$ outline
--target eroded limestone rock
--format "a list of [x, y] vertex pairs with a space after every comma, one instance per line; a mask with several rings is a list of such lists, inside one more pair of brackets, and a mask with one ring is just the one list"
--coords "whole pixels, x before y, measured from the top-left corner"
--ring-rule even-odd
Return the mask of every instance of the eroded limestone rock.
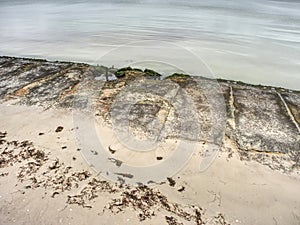
[[[155, 71], [149, 70], [144, 71], [130, 68], [118, 70], [114, 69], [77, 63], [63, 62], [52, 62], [37, 60], [6, 57], [0, 57], [0, 102], [9, 101], [13, 104], [37, 105], [46, 108], [61, 108], [85, 110], [92, 112], [94, 116], [103, 119], [108, 123], [116, 123], [121, 130], [129, 127], [134, 135], [143, 136], [139, 138], [174, 138], [215, 143], [221, 142], [224, 135], [236, 142], [242, 159], [254, 159], [270, 166], [288, 171], [293, 169], [300, 170], [300, 92], [278, 88], [248, 85], [243, 83], [223, 80], [216, 81], [201, 77], [192, 77], [181, 74], [175, 74], [163, 80]], [[97, 79], [101, 77], [108, 78], [107, 73], [116, 74], [117, 79]], [[280, 163], [287, 160], [291, 163], [289, 167]], [[276, 160], [278, 167], [271, 166]]]

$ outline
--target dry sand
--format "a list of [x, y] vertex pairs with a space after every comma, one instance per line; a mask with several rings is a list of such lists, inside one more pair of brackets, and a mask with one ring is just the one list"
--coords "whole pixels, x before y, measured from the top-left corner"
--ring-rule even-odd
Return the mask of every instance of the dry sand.
[[[300, 177], [298, 173], [288, 174], [273, 170], [255, 161], [241, 161], [237, 152], [237, 147], [229, 139], [225, 138], [222, 150], [212, 165], [203, 173], [198, 172], [199, 160], [207, 144], [199, 144], [193, 156], [186, 167], [170, 179], [159, 185], [154, 185], [150, 187], [133, 187], [113, 183], [104, 179], [94, 171], [84, 159], [76, 141], [75, 130], [71, 111], [50, 109], [45, 111], [40, 108], [24, 106], [11, 106], [7, 104], [0, 104], [0, 120], [2, 136], [2, 141], [0, 147], [1, 154], [0, 181], [0, 224], [122, 224], [240, 224], [284, 224], [295, 225], [300, 224]], [[110, 131], [106, 132], [105, 145], [118, 146]], [[119, 157], [126, 162], [126, 157], [120, 153]], [[56, 130], [59, 126], [63, 127], [62, 131]], [[22, 142], [28, 139], [32, 144]], [[3, 154], [13, 148], [11, 153]], [[6, 165], [3, 159], [10, 161]], [[166, 151], [166, 156], [171, 153]], [[142, 205], [137, 204], [142, 201]]]

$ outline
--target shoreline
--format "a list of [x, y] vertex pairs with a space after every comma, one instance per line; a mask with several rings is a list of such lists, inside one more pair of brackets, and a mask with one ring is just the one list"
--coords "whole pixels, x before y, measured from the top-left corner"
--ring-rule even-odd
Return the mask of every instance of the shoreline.
[[[300, 88], [299, 90], [293, 89], [277, 86], [266, 85], [260, 84], [248, 83], [244, 81], [240, 80], [236, 80], [226, 79], [219, 77], [213, 78], [214, 81], [215, 80], [219, 82], [227, 82], [239, 84], [247, 86], [250, 86], [260, 88], [270, 89], [274, 88], [277, 90], [281, 90], [290, 91], [298, 93], [300, 93]], [[22, 57], [10, 56], [2, 55], [4, 56], [0, 56], [0, 58], [4, 58], [19, 59], [44, 62], [55, 63], [75, 63], [79, 65], [83, 65], [96, 67], [100, 67], [109, 68], [104, 65], [93, 65], [91, 64], [78, 61], [73, 61], [55, 60], [51, 60], [38, 58], [26, 57]], [[211, 78], [207, 77], [199, 75], [200, 76], [195, 76], [196, 77], [200, 77], [205, 79], [213, 79]], [[174, 74], [171, 74], [166, 76], [165, 77], [164, 79], [173, 75]], [[186, 74], [187, 75], [192, 77], [195, 77], [193, 76]]]
[[[217, 83], [219, 88], [214, 90], [212, 81], [205, 78], [178, 75], [162, 80], [156, 80], [157, 74], [147, 71], [123, 69], [120, 77], [107, 82], [94, 79], [105, 72], [104, 68], [91, 66], [87, 64], [66, 62], [52, 62], [40, 60], [0, 57], [0, 84], [3, 88], [0, 93], [0, 200], [0, 223], [11, 224], [18, 223], [45, 224], [99, 224], [99, 220], [106, 224], [258, 224], [298, 224], [300, 220], [300, 199], [298, 193], [300, 182], [300, 133], [296, 125], [300, 123], [300, 93], [296, 91], [290, 92], [285, 89], [266, 89], [249, 85], [224, 81]], [[151, 180], [134, 185], [130, 184], [130, 180], [134, 180], [139, 173], [126, 174], [116, 173], [118, 180], [111, 179], [97, 164], [102, 155], [100, 147], [90, 148], [89, 143], [94, 139], [88, 125], [92, 125], [96, 130], [95, 135], [102, 140], [101, 144], [108, 157], [107, 165], [118, 172], [128, 164], [142, 171], [144, 164], [158, 165], [166, 162], [176, 151], [175, 143], [186, 140], [194, 144], [195, 150], [178, 171], [160, 171], [169, 175], [159, 183], [155, 183]], [[128, 125], [136, 138], [150, 138], [157, 134], [162, 135], [161, 142], [151, 151], [135, 152], [116, 136], [116, 128], [122, 129]], [[204, 172], [199, 172], [199, 164], [210, 148], [220, 145], [214, 160]], [[89, 124], [74, 115], [74, 111], [82, 112], [81, 116], [91, 116], [93, 123]], [[195, 111], [195, 115], [176, 113], [181, 108]], [[222, 129], [223, 122], [223, 131], [215, 137], [212, 127]], [[126, 112], [126, 103], [131, 103], [131, 110], [127, 116]], [[147, 125], [156, 122], [150, 133]], [[213, 138], [223, 134], [221, 142]], [[194, 128], [192, 124], [201, 124], [201, 129]], [[180, 90], [188, 94], [189, 98], [185, 99]], [[194, 135], [195, 131], [202, 131], [200, 136]], [[221, 111], [212, 113], [214, 106]], [[189, 120], [194, 123], [181, 123]]]

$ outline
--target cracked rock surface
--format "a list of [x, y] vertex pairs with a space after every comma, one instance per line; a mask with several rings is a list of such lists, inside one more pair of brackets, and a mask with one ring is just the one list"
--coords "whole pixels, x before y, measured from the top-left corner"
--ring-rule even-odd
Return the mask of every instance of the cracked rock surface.
[[15, 104], [37, 105], [46, 108], [63, 108], [70, 109], [79, 107], [84, 110], [92, 111], [95, 116], [104, 119], [108, 123], [117, 123], [119, 129], [123, 132], [129, 127], [134, 135], [141, 135], [145, 138], [176, 138], [220, 144], [225, 134], [237, 143], [242, 159], [253, 159], [252, 155], [257, 153], [261, 156], [254, 159], [270, 165], [265, 159], [271, 157], [290, 162], [290, 166], [279, 166], [281, 170], [289, 171], [293, 168], [299, 168], [300, 140], [300, 92], [281, 88], [249, 85], [239, 82], [222, 80], [214, 81], [209, 79], [176, 74], [163, 80], [159, 79], [159, 74], [128, 68], [116, 73], [115, 69], [108, 69], [109, 77], [115, 73], [118, 77], [105, 82], [105, 67], [91, 66], [86, 64], [65, 62], [51, 62], [39, 60], [5, 57], [0, 57], [0, 101]]
[[[155, 71], [128, 68], [120, 70], [78, 63], [61, 62], [5, 57], [0, 57], [0, 118], [1, 122], [0, 139], [0, 223], [9, 224], [46, 224], [90, 224], [108, 224], [275, 224], [299, 224], [300, 218], [298, 190], [299, 178], [300, 165], [299, 138], [300, 92], [286, 89], [245, 84], [240, 82], [193, 77], [182, 74], [175, 74], [163, 79]], [[83, 150], [76, 143], [76, 132], [79, 128], [74, 125], [72, 111], [80, 110], [91, 115], [109, 127], [116, 125], [121, 133], [130, 132], [132, 136], [141, 139], [176, 141], [182, 139], [199, 144], [188, 165], [179, 173], [166, 178], [160, 184], [150, 180], [146, 183], [140, 183], [136, 186], [128, 185], [125, 181], [132, 178], [133, 174], [119, 174], [119, 179], [115, 182], [103, 178], [89, 166], [82, 156]], [[112, 140], [108, 140], [109, 163], [118, 168], [126, 164], [126, 156], [132, 156]], [[221, 145], [221, 151], [209, 170], [205, 173], [198, 173], [199, 163], [207, 147]], [[167, 150], [161, 148], [159, 154], [147, 155], [146, 162], [162, 163], [170, 156]], [[88, 149], [93, 157], [99, 157], [98, 149]]]

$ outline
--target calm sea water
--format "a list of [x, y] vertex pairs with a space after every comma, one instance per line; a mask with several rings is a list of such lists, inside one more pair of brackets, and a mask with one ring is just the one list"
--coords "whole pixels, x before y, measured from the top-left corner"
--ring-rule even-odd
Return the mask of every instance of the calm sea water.
[[133, 63], [147, 55], [160, 57], [150, 59], [159, 61], [164, 65], [172, 64], [177, 66], [186, 61], [185, 68], [179, 68], [185, 71], [197, 74], [201, 73], [205, 74], [205, 70], [199, 68], [204, 65], [209, 68], [216, 77], [238, 80], [252, 83], [279, 86], [300, 90], [300, 1], [238, 0], [167, 0], [163, 1], [155, 0], [84, 0], [41, 1], [1, 0], [0, 5], [0, 55], [6, 55], [45, 58], [52, 60], [60, 60], [79, 61], [97, 64], [112, 64], [116, 66]]

